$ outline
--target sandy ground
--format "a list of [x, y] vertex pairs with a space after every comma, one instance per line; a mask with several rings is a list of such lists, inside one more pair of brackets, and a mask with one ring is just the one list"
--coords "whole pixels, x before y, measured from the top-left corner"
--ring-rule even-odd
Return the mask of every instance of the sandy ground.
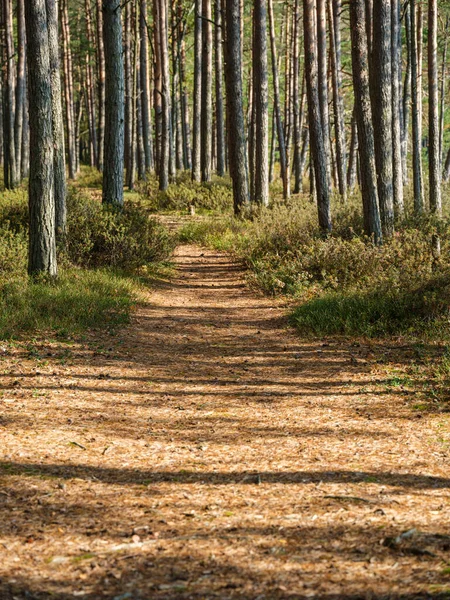
[[244, 598], [405, 599], [449, 597], [450, 592], [449, 413], [419, 413], [413, 409], [411, 394], [389, 388], [368, 344], [348, 344], [330, 340], [303, 341], [287, 326], [284, 306], [247, 288], [243, 270], [226, 256], [187, 245], [176, 251], [177, 274], [171, 282], [156, 284], [137, 311], [130, 326], [116, 335], [107, 333], [65, 346], [50, 340], [0, 349], [0, 599], [107, 599]]

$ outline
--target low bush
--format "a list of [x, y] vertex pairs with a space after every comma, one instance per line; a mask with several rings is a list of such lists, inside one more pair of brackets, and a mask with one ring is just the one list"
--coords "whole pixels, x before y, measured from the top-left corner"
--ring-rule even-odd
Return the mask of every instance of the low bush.
[[170, 184], [166, 191], [159, 191], [156, 177], [149, 176], [147, 181], [139, 184], [138, 189], [142, 201], [153, 211], [176, 211], [187, 212], [189, 207], [193, 206], [201, 211], [226, 212], [231, 211], [233, 204], [231, 182], [226, 178], [214, 177], [212, 181], [207, 183], [192, 182], [190, 173], [185, 172], [178, 177], [176, 182]]
[[95, 200], [88, 198], [81, 193], [73, 192], [69, 195], [66, 250], [67, 258], [71, 263], [82, 266], [110, 266], [132, 271], [147, 264], [167, 260], [174, 248], [174, 241], [168, 230], [155, 219], [151, 217], [140, 203], [127, 203], [122, 211], [105, 208]]

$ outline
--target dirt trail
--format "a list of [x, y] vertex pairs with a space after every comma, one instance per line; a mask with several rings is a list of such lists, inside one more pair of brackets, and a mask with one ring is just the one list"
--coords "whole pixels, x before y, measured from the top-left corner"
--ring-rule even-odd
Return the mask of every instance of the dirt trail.
[[[242, 269], [225, 256], [187, 245], [176, 250], [177, 276], [153, 289], [126, 331], [63, 350], [57, 343], [38, 343], [29, 354], [20, 348], [2, 356], [0, 382], [0, 599], [81, 599], [271, 598], [439, 598], [450, 586], [448, 414], [416, 416], [409, 397], [384, 387], [383, 373], [371, 363], [370, 347], [302, 341], [286, 325], [283, 306], [248, 289]], [[414, 528], [414, 532], [398, 540], [390, 539]]]

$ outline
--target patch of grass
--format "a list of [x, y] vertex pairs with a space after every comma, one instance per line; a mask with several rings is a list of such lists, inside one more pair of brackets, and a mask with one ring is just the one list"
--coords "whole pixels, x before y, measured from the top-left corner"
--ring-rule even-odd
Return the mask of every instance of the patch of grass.
[[174, 246], [173, 236], [139, 203], [129, 201], [121, 213], [105, 209], [99, 202], [80, 191], [71, 188], [68, 199], [68, 228], [66, 242], [59, 250], [59, 276], [56, 282], [44, 278], [30, 280], [27, 275], [28, 233], [28, 210], [26, 192], [21, 189], [0, 195], [0, 339], [18, 338], [37, 333], [54, 333], [63, 338], [93, 328], [113, 328], [128, 321], [132, 306], [139, 292], [140, 284], [168, 274], [170, 266], [166, 263]]
[[61, 338], [92, 328], [113, 328], [128, 322], [131, 309], [136, 299], [137, 287], [133, 281], [107, 270], [95, 270], [69, 269], [62, 272], [56, 282], [36, 281], [27, 279], [11, 281], [3, 286], [0, 296], [0, 339], [17, 338], [24, 334], [39, 332], [54, 332]]

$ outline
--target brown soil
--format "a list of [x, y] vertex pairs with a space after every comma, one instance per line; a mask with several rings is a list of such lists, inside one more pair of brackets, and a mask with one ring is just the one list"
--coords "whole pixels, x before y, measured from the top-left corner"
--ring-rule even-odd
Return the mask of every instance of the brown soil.
[[450, 591], [449, 430], [449, 414], [416, 412], [410, 392], [387, 387], [385, 370], [376, 362], [370, 345], [301, 340], [288, 327], [283, 306], [261, 296], [246, 287], [243, 270], [225, 256], [187, 245], [176, 250], [177, 276], [170, 282], [158, 284], [138, 310], [130, 327], [117, 336], [106, 334], [67, 346], [48, 341], [2, 349], [0, 384], [0, 600], [85, 598], [127, 600], [191, 598], [318, 598], [355, 600], [359, 598], [439, 598]]

